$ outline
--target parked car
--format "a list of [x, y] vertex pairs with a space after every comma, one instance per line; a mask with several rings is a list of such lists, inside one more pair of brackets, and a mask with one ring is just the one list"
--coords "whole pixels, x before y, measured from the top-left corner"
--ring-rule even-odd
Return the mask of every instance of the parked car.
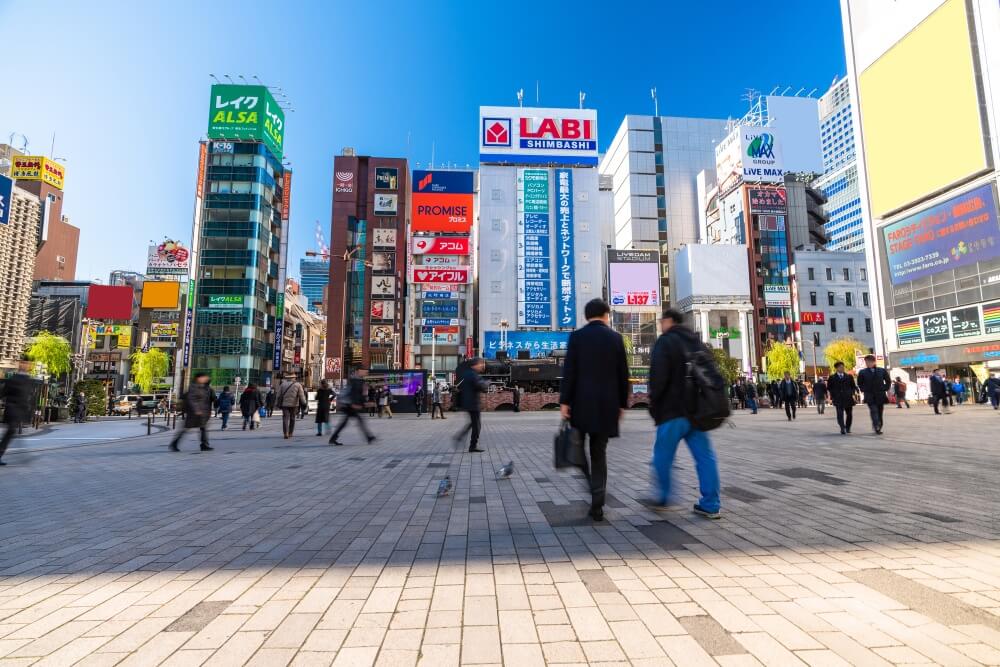
[[127, 394], [129, 395], [121, 395], [116, 398], [113, 404], [113, 414], [123, 415], [127, 414], [131, 411], [137, 411], [140, 398], [140, 396], [138, 395]]

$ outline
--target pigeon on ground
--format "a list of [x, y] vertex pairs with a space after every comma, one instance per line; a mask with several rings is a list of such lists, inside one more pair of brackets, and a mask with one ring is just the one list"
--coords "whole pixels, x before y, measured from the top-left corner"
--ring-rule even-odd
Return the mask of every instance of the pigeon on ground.
[[513, 462], [512, 460], [497, 470], [497, 479], [505, 479], [510, 478], [513, 472]]
[[440, 497], [449, 495], [450, 491], [452, 487], [452, 483], [449, 476], [447, 476], [440, 481], [438, 488], [437, 495]]

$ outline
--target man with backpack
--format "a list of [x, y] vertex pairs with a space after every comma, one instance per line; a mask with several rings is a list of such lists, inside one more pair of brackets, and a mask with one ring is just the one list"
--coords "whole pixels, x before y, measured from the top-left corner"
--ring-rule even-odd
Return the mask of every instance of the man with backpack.
[[[714, 375], [718, 375], [711, 354], [695, 332], [683, 324], [683, 313], [674, 309], [667, 309], [661, 319], [661, 335], [656, 342], [652, 355], [649, 375], [650, 393], [650, 413], [656, 424], [656, 437], [653, 456], [653, 464], [659, 484], [659, 497], [655, 498], [656, 509], [666, 509], [670, 500], [671, 470], [679, 441], [684, 439], [695, 461], [701, 496], [694, 508], [694, 512], [711, 519], [720, 519], [720, 482], [716, 457], [709, 438], [704, 431], [692, 424], [689, 401], [693, 392], [691, 381], [707, 371], [714, 370]], [[728, 403], [724, 381], [719, 380], [715, 398], [721, 397], [724, 410], [728, 417]]]

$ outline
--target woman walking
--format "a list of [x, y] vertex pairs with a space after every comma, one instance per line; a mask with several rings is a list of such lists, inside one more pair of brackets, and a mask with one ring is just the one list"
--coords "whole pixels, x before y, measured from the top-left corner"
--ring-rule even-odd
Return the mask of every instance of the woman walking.
[[323, 436], [324, 427], [328, 426], [330, 415], [330, 409], [332, 394], [328, 381], [323, 379], [320, 387], [316, 394], [316, 399], [317, 403], [315, 420], [317, 427], [317, 436]]
[[379, 397], [380, 403], [380, 416], [384, 411], [390, 420], [393, 416], [391, 405], [393, 401], [393, 396], [388, 385], [385, 385], [381, 391]]
[[263, 398], [260, 393], [255, 384], [249, 384], [241, 394], [239, 401], [239, 406], [241, 414], [243, 418], [243, 430], [247, 430], [248, 424], [251, 431], [260, 423], [260, 408], [264, 405]]

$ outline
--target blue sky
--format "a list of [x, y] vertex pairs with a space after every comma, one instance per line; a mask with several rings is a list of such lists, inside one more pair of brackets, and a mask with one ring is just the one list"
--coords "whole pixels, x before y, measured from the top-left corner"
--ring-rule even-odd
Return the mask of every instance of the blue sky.
[[721, 118], [743, 115], [745, 88], [770, 92], [775, 86], [825, 90], [845, 69], [838, 0], [811, 0], [607, 2], [296, 2], [73, 2], [0, 0], [0, 21], [5, 33], [3, 93], [0, 97], [0, 142], [14, 133], [27, 135], [31, 152], [48, 154], [55, 133], [55, 156], [66, 158], [67, 178], [64, 211], [82, 229], [78, 279], [106, 279], [111, 269], [144, 270], [147, 242], [169, 236], [189, 241], [198, 140], [206, 131], [210, 75], [253, 76], [284, 89], [295, 110], [286, 117], [285, 153], [294, 170], [289, 275], [297, 275], [299, 257], [314, 245], [315, 220], [329, 233], [332, 159], [346, 145], [368, 155], [403, 156], [426, 167], [434, 144], [436, 163], [476, 164], [478, 105], [516, 104], [515, 90], [525, 88], [527, 104], [534, 104], [537, 80], [542, 106], [578, 106], [578, 91], [586, 91], [586, 106], [598, 109], [600, 147], [603, 151], [626, 113], [652, 113], [649, 87], [657, 86], [661, 114]]

